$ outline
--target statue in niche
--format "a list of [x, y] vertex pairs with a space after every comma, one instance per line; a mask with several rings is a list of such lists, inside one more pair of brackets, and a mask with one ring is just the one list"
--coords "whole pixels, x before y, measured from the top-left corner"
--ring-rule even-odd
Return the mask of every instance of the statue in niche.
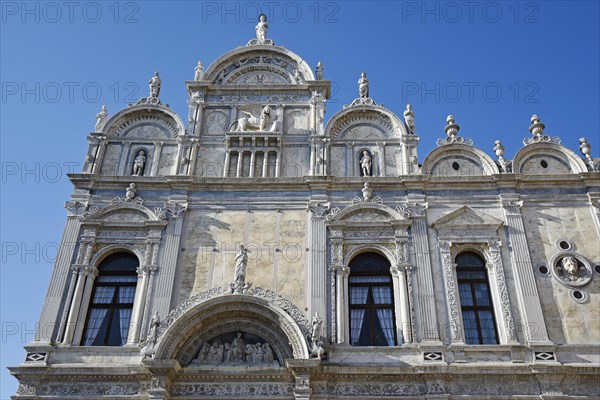
[[203, 63], [199, 60], [197, 65], [194, 69], [194, 79], [195, 81], [199, 81], [202, 80], [204, 74]]
[[248, 131], [266, 131], [267, 127], [271, 120], [271, 109], [268, 105], [263, 107], [259, 117], [255, 117], [250, 112], [242, 111], [241, 112], [247, 115], [240, 118], [236, 121], [230, 126], [230, 131], [235, 131], [239, 132]]
[[100, 113], [99, 112], [96, 116], [97, 120], [96, 122], [95, 129], [96, 132], [100, 132], [106, 123], [108, 119], [108, 114], [106, 105], [102, 105]]
[[411, 104], [407, 104], [406, 106], [406, 110], [404, 112], [404, 119], [409, 129], [409, 133], [415, 134], [415, 128], [414, 113], [413, 113]]
[[141, 149], [138, 153], [138, 154], [134, 160], [133, 169], [133, 176], [142, 176], [144, 172], [146, 161], [145, 151]]
[[259, 17], [259, 20], [255, 28], [256, 32], [256, 36], [258, 40], [261, 44], [265, 42], [267, 37], [267, 33], [269, 26], [267, 22], [266, 23], [267, 19], [266, 15], [261, 13]]
[[150, 91], [150, 97], [159, 97], [159, 95], [161, 87], [161, 80], [159, 76], [159, 72], [155, 72], [154, 76], [151, 79], [148, 83], [149, 83]]
[[359, 90], [359, 94], [360, 98], [368, 98], [369, 96], [369, 82], [366, 76], [366, 73], [362, 72], [360, 79], [358, 80]]
[[323, 80], [323, 67], [320, 61], [317, 63], [316, 70], [316, 79], [319, 80]]
[[361, 172], [362, 170], [362, 176], [371, 176], [372, 163], [372, 159], [370, 153], [366, 150], [364, 150], [362, 156], [360, 160]]

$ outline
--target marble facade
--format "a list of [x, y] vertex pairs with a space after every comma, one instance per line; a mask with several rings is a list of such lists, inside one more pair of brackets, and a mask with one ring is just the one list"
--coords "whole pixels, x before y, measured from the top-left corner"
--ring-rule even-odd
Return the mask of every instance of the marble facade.
[[[331, 87], [320, 64], [316, 76], [303, 58], [268, 39], [266, 21], [260, 20], [256, 39], [221, 56], [205, 70], [199, 62], [194, 79], [186, 82], [189, 108], [187, 116], [179, 116], [159, 99], [160, 83], [152, 79], [150, 96], [108, 118], [105, 108], [98, 116], [82, 173], [69, 175], [75, 190], [66, 205], [67, 221], [35, 340], [27, 345], [25, 362], [9, 369], [21, 384], [13, 399], [381, 399], [441, 399], [464, 398], [579, 399], [600, 397], [600, 172], [583, 138], [580, 155], [545, 133], [540, 117], [531, 117], [530, 136], [512, 159], [505, 159], [502, 144], [497, 141], [495, 160], [461, 135], [458, 121], [450, 115], [437, 148], [422, 158], [418, 155], [419, 130], [409, 106], [403, 119], [368, 96], [368, 82], [362, 81], [359, 96], [325, 121], [324, 114]], [[351, 346], [350, 342], [348, 279], [351, 259], [371, 251], [389, 261], [393, 287], [396, 346]], [[120, 250], [139, 258], [138, 279], [125, 346], [83, 346], [82, 338], [99, 262]], [[499, 343], [479, 345], [467, 344], [457, 284], [455, 256], [465, 251], [477, 252], [485, 261]], [[231, 292], [240, 244], [248, 249], [243, 289]], [[144, 153], [143, 168], [135, 168], [140, 150]]]

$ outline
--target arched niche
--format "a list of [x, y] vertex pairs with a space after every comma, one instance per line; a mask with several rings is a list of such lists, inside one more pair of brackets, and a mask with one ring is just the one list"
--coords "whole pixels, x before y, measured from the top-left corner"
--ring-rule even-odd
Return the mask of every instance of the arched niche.
[[499, 169], [492, 159], [480, 149], [467, 145], [457, 143], [440, 146], [427, 155], [423, 163], [422, 169], [423, 173], [441, 177], [456, 176], [481, 176], [499, 174]]
[[306, 334], [293, 317], [280, 307], [277, 303], [261, 297], [249, 294], [238, 294], [232, 295], [224, 294], [197, 302], [191, 305], [181, 305], [185, 310], [179, 316], [166, 319], [166, 326], [161, 326], [161, 333], [155, 348], [154, 359], [177, 359], [181, 365], [189, 365], [197, 355], [202, 343], [223, 334], [238, 332], [248, 333], [256, 336], [270, 344], [278, 359], [282, 360], [290, 358], [299, 359], [308, 359], [309, 355]]
[[577, 154], [564, 146], [558, 144], [541, 142], [527, 145], [517, 152], [513, 160], [512, 168], [514, 173], [527, 174], [565, 174], [587, 172], [588, 170], [585, 164]]

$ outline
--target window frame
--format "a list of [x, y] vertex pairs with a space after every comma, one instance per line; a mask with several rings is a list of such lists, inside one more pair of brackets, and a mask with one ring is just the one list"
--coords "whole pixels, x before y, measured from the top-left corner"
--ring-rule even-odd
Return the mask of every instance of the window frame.
[[[394, 287], [392, 274], [389, 272], [390, 264], [386, 257], [376, 252], [364, 252], [357, 255], [349, 262], [348, 289], [348, 333], [350, 346], [363, 347], [371, 346], [390, 347], [398, 346], [397, 330], [396, 326], [395, 299]], [[393, 337], [394, 344], [390, 346], [389, 344], [381, 345], [374, 344], [375, 323], [376, 313], [377, 309], [389, 309], [392, 315]], [[362, 309], [371, 311], [370, 316], [370, 344], [353, 344], [352, 329], [352, 320], [351, 316], [354, 309]], [[362, 261], [359, 259], [367, 256], [375, 256], [381, 260], [384, 264], [387, 272], [365, 271], [356, 272], [356, 268], [352, 268], [354, 264]], [[373, 296], [372, 287], [387, 287], [390, 291], [390, 302], [385, 304], [375, 304]], [[352, 304], [350, 292], [352, 287], [368, 287], [366, 304]], [[352, 278], [357, 276], [364, 277], [373, 277], [377, 276], [389, 278], [387, 282], [352, 282]], [[367, 302], [372, 299], [371, 303]]]
[[[130, 315], [126, 335], [120, 337], [122, 344], [118, 345], [113, 344], [109, 344], [110, 334], [116, 311], [123, 309], [129, 309], [133, 311], [136, 297], [138, 280], [138, 274], [137, 270], [140, 265], [138, 257], [133, 253], [126, 251], [117, 251], [106, 256], [98, 265], [98, 275], [94, 280], [89, 303], [87, 307], [85, 322], [80, 341], [80, 345], [85, 347], [100, 346], [113, 346], [122, 347], [127, 343], [127, 339], [131, 326], [132, 320]], [[92, 344], [86, 345], [87, 334], [92, 312], [98, 309], [108, 309], [107, 315], [102, 319], [108, 319], [108, 325], [102, 332], [104, 336], [102, 344]], [[112, 259], [116, 259], [119, 255], [128, 257], [136, 260], [136, 269], [132, 271], [103, 271], [103, 267]], [[95, 296], [99, 287], [114, 287], [115, 289], [110, 303], [94, 303]], [[135, 287], [131, 303], [119, 303], [118, 300], [121, 292], [119, 288], [125, 288], [128, 287]], [[134, 278], [129, 282], [101, 282], [101, 277], [129, 277]], [[99, 331], [98, 335], [102, 334]]]
[[[456, 254], [454, 258], [455, 262], [455, 269], [460, 305], [461, 318], [465, 341], [469, 345], [496, 345], [500, 344], [500, 337], [496, 317], [496, 311], [494, 308], [494, 299], [490, 282], [488, 271], [486, 267], [486, 258], [478, 252], [471, 249], [467, 249]], [[485, 310], [491, 314], [495, 343], [483, 343], [484, 338], [482, 332], [482, 326], [479, 313]], [[478, 343], [468, 343], [467, 329], [463, 315], [465, 311], [469, 311], [474, 312]], [[485, 284], [487, 288], [487, 297], [488, 305], [481, 305], [477, 304], [476, 287], [477, 284]], [[478, 258], [481, 262], [481, 266], [477, 267], [462, 265], [458, 263], [460, 257], [466, 254], [470, 254]], [[470, 289], [473, 305], [469, 306], [465, 305], [462, 298], [460, 288], [462, 284], [468, 284]], [[481, 272], [484, 277], [478, 278], [460, 278], [460, 272]]]

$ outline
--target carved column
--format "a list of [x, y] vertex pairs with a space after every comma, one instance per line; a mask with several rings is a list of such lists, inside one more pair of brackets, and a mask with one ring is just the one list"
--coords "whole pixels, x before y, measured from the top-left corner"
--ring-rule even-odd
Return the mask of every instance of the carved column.
[[407, 296], [407, 282], [405, 272], [408, 262], [408, 237], [404, 230], [397, 228], [395, 232], [396, 258], [396, 265], [390, 269], [393, 278], [396, 319], [398, 344], [408, 343], [412, 342], [411, 333], [411, 323], [409, 311], [409, 299]]
[[378, 149], [379, 169], [379, 176], [385, 176], [385, 142], [381, 143], [377, 143]]
[[148, 284], [144, 301], [144, 307], [140, 327], [140, 336], [141, 340], [145, 340], [149, 317], [149, 312], [153, 297], [153, 291], [155, 278], [158, 267], [158, 256], [160, 244], [161, 230], [155, 230], [150, 233], [151, 251], [150, 260]]
[[316, 311], [323, 319], [324, 326], [327, 326], [327, 314], [326, 303], [327, 303], [326, 292], [327, 274], [325, 252], [325, 243], [326, 237], [325, 216], [329, 209], [329, 204], [324, 204], [313, 202], [308, 205], [310, 212], [308, 238], [309, 257], [308, 274], [309, 289], [307, 294], [308, 314], [311, 317]]
[[146, 175], [153, 176], [157, 176], [158, 174], [159, 167], [160, 163], [160, 159], [164, 142], [154, 142], [154, 150], [151, 169], [148, 174], [144, 173]]
[[514, 275], [519, 305], [521, 312], [526, 339], [529, 344], [550, 344], [549, 340], [533, 272], [533, 268], [527, 243], [521, 210], [522, 202], [515, 197], [513, 198], [502, 196], [502, 206], [504, 211], [505, 221], [508, 231], [510, 255], [513, 266]]
[[[490, 274], [490, 283], [496, 292], [496, 296], [498, 300], [495, 305], [495, 311], [499, 308], [501, 312], [496, 312], [497, 318], [503, 329], [503, 335], [505, 339], [504, 344], [517, 344], [515, 328], [505, 275], [501, 257], [501, 241], [488, 241], [489, 263], [488, 270]], [[500, 307], [497, 307], [499, 302]]]
[[[55, 332], [57, 332], [56, 341], [60, 341], [63, 333], [72, 294], [74, 290], [77, 277], [77, 271], [72, 271], [69, 285], [67, 286], [67, 281], [73, 260], [77, 238], [80, 228], [80, 220], [85, 208], [84, 204], [77, 202], [67, 202], [64, 207], [68, 209], [68, 214], [66, 224], [60, 244], [48, 290], [41, 315], [35, 338], [36, 341], [51, 341]], [[68, 294], [65, 303], [62, 303], [63, 299], [63, 294], [68, 287]], [[61, 318], [61, 308], [64, 318]]]
[[460, 312], [460, 307], [458, 297], [455, 269], [455, 265], [452, 261], [451, 249], [452, 243], [448, 241], [438, 241], [439, 246], [443, 271], [446, 295], [446, 301], [449, 323], [450, 333], [450, 337], [452, 344], [464, 344], [462, 325], [462, 320]]
[[184, 217], [187, 204], [178, 202], [169, 202], [167, 205], [167, 214], [169, 218], [168, 222], [162, 243], [163, 248], [158, 265], [160, 266], [160, 272], [157, 276], [156, 283], [156, 291], [152, 297], [154, 303], [153, 310], [158, 312], [161, 317], [166, 316], [170, 310], [173, 296], [174, 284], [177, 274], [177, 264]]
[[590, 208], [592, 214], [592, 218], [598, 234], [598, 238], [600, 238], [600, 192], [594, 192], [592, 193], [588, 193]]
[[279, 177], [280, 176], [281, 158], [281, 149], [277, 149], [279, 150], [276, 152], [275, 172], [275, 177]]
[[119, 170], [121, 171], [121, 175], [127, 176], [128, 175], [132, 175], [132, 171], [128, 170], [127, 160], [130, 152], [131, 142], [125, 142], [121, 145], [123, 146], [120, 159], [119, 162]]
[[128, 333], [127, 344], [130, 345], [134, 344], [138, 341], [141, 328], [141, 318], [144, 300], [146, 299], [149, 270], [149, 265], [144, 265], [137, 268], [138, 278], [135, 295], [133, 308], [130, 323], [130, 327]]
[[249, 176], [250, 178], [254, 177], [255, 173], [254, 174], [255, 167], [255, 163], [256, 151], [252, 150], [254, 151], [251, 151], [250, 160], [249, 172]]
[[349, 338], [346, 327], [348, 324], [347, 315], [348, 317], [347, 292], [347, 278], [349, 274], [349, 270], [344, 265], [343, 255], [342, 232], [338, 230], [332, 230], [330, 234], [331, 238], [332, 261], [331, 266], [335, 273], [335, 315], [337, 331], [335, 332], [335, 336], [336, 343], [347, 343]]
[[226, 149], [225, 156], [224, 166], [223, 173], [223, 177], [228, 177], [229, 172], [230, 156], [231, 151], [228, 149]]
[[242, 169], [243, 155], [243, 151], [239, 150], [238, 153], [236, 169], [236, 176], [237, 178], [241, 177]]
[[427, 203], [413, 203], [410, 205], [397, 207], [397, 210], [406, 218], [412, 218], [412, 231], [416, 269], [417, 287], [415, 291], [418, 298], [418, 314], [420, 330], [416, 332], [420, 335], [420, 341], [425, 342], [434, 342], [431, 344], [440, 344], [440, 339], [438, 329], [438, 320], [435, 305], [435, 299], [433, 283], [433, 278], [428, 235], [428, 231], [425, 214]]
[[106, 148], [106, 141], [104, 136], [100, 136], [99, 139], [100, 140], [96, 154], [93, 161], [93, 166], [91, 172], [95, 174], [96, 174], [100, 173], [103, 159]]
[[191, 147], [190, 156], [187, 165], [187, 169], [186, 174], [189, 175], [194, 175], [194, 174], [196, 170], [196, 164], [198, 160], [198, 153], [200, 145], [199, 143], [199, 139], [195, 138], [191, 140], [192, 144]]
[[85, 297], [86, 294], [91, 295], [91, 287], [98, 271], [95, 267], [90, 264], [93, 248], [95, 244], [95, 238], [96, 232], [93, 230], [86, 230], [82, 236], [80, 247], [76, 262], [73, 266], [73, 270], [78, 272], [77, 279], [70, 304], [65, 306], [64, 313], [68, 315], [64, 328], [63, 344], [70, 344], [77, 336], [77, 332], [83, 329], [78, 324], [81, 310], [86, 310], [89, 299]]
[[316, 155], [315, 142], [315, 138], [311, 136], [310, 143], [310, 160], [309, 175], [312, 176], [316, 175], [315, 170], [316, 172]]
[[269, 151], [267, 150], [266, 149], [263, 153], [263, 162], [262, 177], [264, 178], [268, 176], [268, 169]]

